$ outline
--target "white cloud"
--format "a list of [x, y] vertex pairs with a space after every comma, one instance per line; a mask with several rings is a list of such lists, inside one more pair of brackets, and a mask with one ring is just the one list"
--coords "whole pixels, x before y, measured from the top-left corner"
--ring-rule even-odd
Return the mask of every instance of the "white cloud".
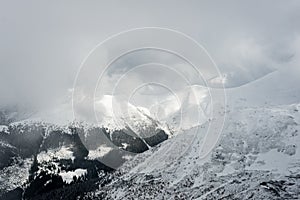
[[[131, 28], [147, 26], [155, 26], [171, 28], [186, 33], [194, 38], [205, 47], [214, 59], [222, 72], [227, 75], [227, 86], [234, 86], [242, 84], [264, 75], [273, 70], [291, 65], [299, 65], [300, 2], [296, 0], [286, 1], [252, 1], [244, 2], [228, 1], [224, 2], [208, 1], [172, 2], [174, 1], [154, 2], [100, 2], [72, 2], [72, 7], [67, 0], [58, 4], [54, 2], [41, 2], [32, 0], [24, 2], [19, 1], [17, 5], [15, 1], [3, 2], [0, 11], [1, 36], [0, 41], [0, 104], [8, 103], [12, 104], [20, 103], [45, 106], [44, 104], [52, 103], [55, 99], [66, 95], [68, 89], [72, 87], [78, 67], [82, 61], [93, 47], [111, 35]], [[123, 83], [122, 87], [126, 88], [139, 82], [144, 78], [133, 75], [129, 77], [135, 81]], [[105, 77], [105, 87], [108, 91], [115, 80], [111, 77]], [[167, 74], [147, 73], [148, 76], [154, 77], [162, 75], [168, 80]], [[182, 70], [189, 74], [182, 63], [177, 63]], [[123, 63], [119, 63], [120, 68], [124, 67]], [[177, 82], [173, 81], [174, 87]]]

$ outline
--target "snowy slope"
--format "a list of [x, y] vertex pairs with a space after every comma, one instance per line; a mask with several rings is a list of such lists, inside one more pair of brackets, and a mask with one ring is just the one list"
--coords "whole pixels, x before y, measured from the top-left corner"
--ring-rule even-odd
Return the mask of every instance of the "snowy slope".
[[267, 75], [253, 81], [244, 85], [238, 87], [230, 88], [226, 89], [228, 104], [229, 106], [233, 107], [237, 104], [239, 106], [264, 106], [281, 105], [285, 105], [299, 103], [300, 99], [300, 90], [299, 86], [300, 84], [299, 73], [299, 69], [295, 68], [290, 68], [282, 68]]
[[[295, 198], [299, 197], [298, 189], [299, 185], [299, 179], [287, 178], [300, 176], [300, 154], [297, 148], [300, 143], [300, 114], [298, 105], [283, 106], [267, 108], [247, 108], [240, 110], [240, 114], [233, 113], [227, 114], [231, 123], [227, 123], [220, 143], [206, 159], [199, 159], [199, 153], [202, 138], [201, 133], [206, 126], [201, 126], [199, 134], [195, 136], [193, 131], [186, 131], [164, 142], [158, 147], [137, 156], [125, 164], [119, 171], [121, 175], [113, 179], [112, 183], [98, 191], [98, 195], [120, 199], [140, 198], [173, 199], [180, 197], [186, 199], [201, 198], [199, 199], [227, 198], [231, 198], [245, 199], [251, 196], [262, 199], [271, 199], [282, 198], [286, 195]], [[272, 181], [284, 181], [279, 183], [278, 196], [272, 193], [271, 187], [275, 187]]]
[[[4, 134], [9, 134], [8, 127], [13, 127], [23, 133], [43, 127], [46, 131], [43, 135], [43, 140], [47, 139], [51, 132], [59, 131], [72, 135], [71, 127], [75, 127], [84, 132], [84, 137], [80, 138], [88, 152], [85, 152], [85, 162], [89, 164], [91, 160], [102, 158], [108, 155], [114, 155], [112, 147], [106, 144], [99, 143], [94, 137], [90, 137], [91, 143], [85, 143], [89, 136], [98, 134], [104, 127], [108, 134], [121, 129], [131, 130], [140, 137], [147, 138], [160, 129], [172, 137], [155, 147], [143, 146], [141, 151], [151, 149], [135, 156], [123, 156], [122, 159], [129, 160], [112, 175], [107, 177], [112, 181], [98, 190], [87, 194], [86, 198], [111, 199], [148, 199], [235, 199], [295, 199], [299, 198], [300, 156], [299, 150], [300, 140], [300, 89], [294, 85], [300, 85], [300, 81], [297, 76], [281, 69], [241, 86], [226, 89], [227, 99], [226, 112], [220, 111], [220, 115], [226, 115], [226, 120], [221, 137], [212, 152], [203, 158], [201, 154], [206, 133], [213, 118], [209, 118], [211, 106], [208, 89], [200, 86], [191, 86], [175, 93], [178, 99], [168, 96], [162, 101], [149, 107], [136, 106], [130, 103], [125, 103], [125, 108], [120, 109], [112, 96], [106, 95], [95, 102], [95, 112], [97, 116], [97, 123], [74, 121], [72, 110], [72, 106], [68, 103], [61, 104], [54, 109], [48, 109], [32, 114], [24, 120], [0, 126], [0, 131]], [[2, 180], [9, 180], [8, 184], [0, 180], [0, 189], [18, 187], [28, 179], [28, 171], [33, 159], [15, 163], [11, 166], [4, 168], [1, 176]], [[57, 160], [67, 160], [72, 164], [74, 160], [74, 145], [64, 145], [39, 151], [37, 155], [37, 162], [55, 164]], [[68, 184], [71, 180], [71, 176], [80, 177], [86, 175], [86, 168], [81, 167], [74, 169], [55, 171], [54, 175], [59, 175]], [[119, 146], [115, 145], [117, 149], [127, 150], [130, 145], [121, 139]], [[4, 150], [9, 144], [1, 143]], [[23, 175], [19, 177], [18, 170], [23, 171]], [[23, 181], [17, 183], [12, 179], [19, 179]], [[110, 134], [111, 139], [118, 136]], [[42, 166], [46, 169], [48, 165]]]
[[[161, 128], [167, 133], [171, 134], [168, 129], [164, 122], [162, 123], [150, 115], [150, 111], [146, 108], [142, 107], [137, 107], [128, 102], [123, 105], [119, 102], [111, 95], [104, 95], [101, 99], [95, 102], [95, 111], [97, 118], [97, 124], [102, 125], [100, 126], [106, 127], [111, 131], [124, 129], [128, 127], [140, 136], [143, 137], [151, 137], [151, 132], [155, 132], [155, 129]], [[126, 107], [122, 109], [118, 106]]]
[[200, 152], [205, 131], [208, 127], [208, 123], [181, 130], [179, 134], [146, 152], [138, 155], [124, 164], [117, 172], [111, 183], [101, 188], [95, 193], [88, 193], [88, 197], [110, 199], [152, 198], [159, 199], [222, 199], [299, 199], [300, 175], [300, 154], [299, 150], [300, 140], [300, 106], [299, 89], [292, 86], [300, 80], [290, 75], [289, 79], [285, 77], [285, 82], [281, 81], [283, 75], [288, 75], [281, 71], [276, 71], [260, 79], [239, 87], [226, 89], [228, 101], [225, 126], [219, 143], [207, 157], [200, 159]]

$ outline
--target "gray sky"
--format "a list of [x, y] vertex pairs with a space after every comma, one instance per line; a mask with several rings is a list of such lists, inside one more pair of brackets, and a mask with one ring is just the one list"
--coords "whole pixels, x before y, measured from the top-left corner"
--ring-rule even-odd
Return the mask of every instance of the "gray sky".
[[154, 26], [174, 29], [190, 35], [206, 48], [223, 72], [233, 76], [230, 84], [234, 86], [280, 68], [296, 67], [300, 68], [300, 1], [296, 0], [282, 1], [277, 0], [251, 1], [143, 1], [31, 1], [0, 0], [0, 104], [9, 103], [27, 103], [34, 104], [48, 102], [58, 97], [66, 95], [68, 89], [72, 87], [77, 71], [82, 61], [93, 47], [109, 36], [128, 29], [149, 26]]

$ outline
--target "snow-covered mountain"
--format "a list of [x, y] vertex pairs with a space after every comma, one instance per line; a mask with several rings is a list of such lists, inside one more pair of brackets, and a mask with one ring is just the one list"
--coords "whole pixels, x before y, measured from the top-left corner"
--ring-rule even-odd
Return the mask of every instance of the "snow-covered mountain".
[[[10, 112], [2, 112], [0, 135], [0, 168], [1, 172], [0, 189], [0, 196], [4, 199], [18, 199], [22, 197], [26, 199], [37, 198], [46, 198], [47, 194], [53, 190], [56, 191], [63, 187], [70, 188], [63, 191], [67, 193], [76, 187], [84, 187], [77, 192], [71, 195], [81, 195], [93, 189], [98, 181], [105, 181], [105, 176], [126, 161], [129, 157], [147, 150], [168, 138], [171, 133], [163, 130], [159, 122], [153, 119], [139, 109], [131, 106], [132, 110], [131, 118], [126, 119], [119, 119], [118, 124], [113, 120], [112, 115], [106, 117], [102, 124], [97, 124], [77, 121], [69, 122], [69, 118], [65, 118], [59, 123], [55, 123], [57, 115], [61, 113], [68, 113], [68, 105], [62, 105], [62, 106], [44, 113], [41, 112], [33, 113], [26, 118], [12, 118]], [[114, 124], [106, 123], [104, 122], [113, 122]], [[37, 187], [41, 188], [36, 191]]]
[[300, 177], [300, 156], [299, 152], [300, 136], [300, 100], [298, 87], [292, 87], [299, 81], [297, 77], [289, 76], [289, 80], [282, 82], [281, 78], [287, 74], [282, 71], [278, 71], [242, 86], [226, 90], [228, 99], [226, 121], [223, 132], [218, 144], [208, 156], [202, 159], [200, 154], [204, 133], [208, 127], [209, 122], [190, 129], [184, 129], [180, 133], [150, 150], [136, 156], [124, 164], [113, 176], [110, 183], [93, 192], [86, 195], [86, 199], [112, 199], [146, 199], [150, 198], [163, 199], [299, 199]]
[[206, 159], [200, 159], [199, 151], [203, 137], [200, 133], [207, 129], [206, 124], [200, 127], [200, 132], [195, 136], [193, 130], [187, 131], [168, 140], [151, 150], [136, 156], [121, 167], [110, 184], [100, 188], [95, 194], [90, 194], [92, 197], [122, 199], [138, 198], [177, 199], [274, 199], [299, 199], [299, 177], [300, 163], [298, 146], [300, 142], [299, 132], [300, 128], [300, 104], [263, 108], [257, 107], [239, 109], [239, 113], [233, 112], [228, 112], [228, 122], [225, 126], [224, 132], [218, 146], [213, 151]]
[[40, 199], [59, 198], [61, 194], [70, 195], [70, 199], [74, 198], [89, 199], [237, 199], [298, 199], [300, 183], [299, 137], [300, 125], [300, 92], [298, 87], [292, 87], [299, 82], [297, 77], [291, 76], [285, 81], [280, 81], [286, 74], [284, 70], [279, 70], [239, 87], [225, 89], [227, 98], [226, 109], [220, 110], [219, 114], [226, 117], [222, 135], [213, 149], [205, 158], [201, 155], [207, 131], [214, 118], [210, 112], [212, 105], [208, 89], [200, 86], [191, 86], [175, 93], [177, 97], [167, 95], [164, 100], [149, 107], [136, 106], [130, 103], [123, 104], [127, 109], [121, 108], [112, 96], [107, 95], [95, 102], [95, 113], [97, 117], [97, 123], [74, 121], [71, 104], [61, 104], [54, 109], [20, 116], [16, 114], [12, 115], [2, 111], [0, 133], [0, 161], [0, 191], [3, 199]]

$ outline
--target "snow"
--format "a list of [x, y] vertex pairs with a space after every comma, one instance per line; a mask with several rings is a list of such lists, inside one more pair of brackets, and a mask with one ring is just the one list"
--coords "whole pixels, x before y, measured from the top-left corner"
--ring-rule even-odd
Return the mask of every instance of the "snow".
[[293, 162], [298, 160], [298, 163], [300, 163], [300, 157], [299, 153], [295, 155], [291, 156], [288, 156], [282, 153], [277, 151], [276, 149], [273, 149], [268, 152], [260, 154], [258, 156], [255, 163], [252, 165], [248, 167], [246, 167], [246, 169], [251, 170], [255, 169], [258, 170], [273, 171], [281, 174], [288, 175], [290, 174], [289, 169], [291, 167], [292, 167]]
[[131, 159], [135, 156], [129, 155], [125, 155], [121, 157], [124, 158], [122, 159], [129, 160]]
[[[135, 198], [139, 195], [150, 196], [155, 192], [159, 195], [167, 195], [168, 200], [174, 198], [175, 192], [187, 198], [208, 198], [215, 194], [221, 188], [227, 191], [236, 191], [238, 187], [241, 193], [246, 192], [256, 187], [258, 183], [272, 178], [285, 177], [299, 173], [300, 159], [299, 145], [300, 141], [300, 92], [298, 87], [293, 87], [300, 81], [294, 77], [285, 81], [281, 81], [282, 76], [285, 72], [278, 70], [254, 81], [238, 87], [226, 89], [228, 103], [226, 109], [226, 120], [222, 134], [215, 147], [206, 157], [201, 158], [201, 151], [204, 145], [205, 135], [211, 121], [210, 114], [211, 105], [207, 89], [199, 86], [192, 86], [182, 91], [176, 91], [176, 95], [184, 101], [180, 102], [168, 95], [164, 100], [148, 108], [131, 104], [126, 104], [128, 113], [120, 115], [114, 115], [114, 108], [118, 112], [122, 111], [112, 105], [113, 97], [106, 95], [95, 103], [99, 117], [100, 125], [106, 126], [110, 130], [121, 129], [129, 126], [138, 133], [150, 129], [151, 131], [161, 127], [171, 135], [168, 125], [174, 134], [170, 139], [147, 151], [134, 157], [127, 155], [122, 157], [128, 161], [117, 171], [122, 175], [107, 186], [109, 194], [120, 199], [127, 197]], [[49, 162], [55, 158], [62, 159], [75, 159], [69, 147], [63, 147], [40, 152], [37, 157], [39, 162]], [[87, 169], [77, 169], [73, 171], [65, 171], [59, 172], [65, 182], [71, 183], [74, 177], [80, 177], [87, 173]], [[102, 158], [114, 149], [103, 144], [97, 149], [89, 151], [88, 159]], [[11, 169], [7, 167], [6, 172], [14, 177], [18, 177], [18, 167], [14, 165]], [[62, 113], [67, 107], [56, 108], [55, 113]], [[7, 180], [6, 174], [1, 174], [0, 180]], [[236, 180], [247, 182], [233, 185]], [[216, 78], [215, 82], [225, 81], [225, 79]], [[0, 130], [7, 130], [8, 126], [1, 126]], [[6, 187], [5, 183], [0, 181], [1, 188]], [[31, 124], [30, 120], [18, 123]], [[83, 127], [90, 127], [88, 121]], [[51, 131], [55, 126], [47, 126]], [[14, 180], [8, 180], [15, 186]], [[128, 144], [122, 143], [124, 149]], [[124, 182], [130, 182], [128, 187]], [[145, 187], [149, 190], [144, 192]]]
[[0, 125], [0, 132], [9, 133], [9, 131], [8, 126], [4, 125]]
[[[248, 193], [255, 196], [271, 195], [262, 189], [259, 183], [275, 180], [284, 180], [289, 183], [286, 177], [295, 176], [300, 173], [300, 154], [299, 150], [300, 138], [300, 93], [298, 88], [293, 86], [298, 80], [292, 79], [282, 83], [281, 78], [283, 72], [277, 71], [240, 87], [226, 89], [228, 100], [225, 125], [220, 139], [213, 151], [202, 160], [200, 156], [204, 135], [209, 123], [203, 118], [202, 124], [192, 123], [181, 129], [176, 129], [176, 135], [156, 147], [134, 157], [127, 162], [117, 171], [122, 175], [106, 187], [109, 196], [113, 196], [117, 199], [130, 198], [144, 198], [148, 196], [160, 198], [175, 199], [176, 195], [183, 199], [210, 198], [215, 199], [234, 194], [235, 198], [242, 199], [249, 198]], [[293, 181], [290, 185], [285, 185], [297, 196], [297, 185]], [[184, 109], [198, 105], [191, 103], [184, 105]], [[147, 177], [151, 177], [151, 185]], [[223, 196], [218, 192], [224, 192]], [[203, 101], [207, 102], [204, 97]], [[278, 84], [279, 80], [282, 84]]]
[[128, 146], [128, 144], [126, 143], [121, 143], [122, 146], [125, 150]]
[[[138, 134], [146, 130], [150, 129], [163, 128], [167, 128], [163, 124], [162, 126], [160, 122], [149, 115], [150, 111], [147, 108], [139, 106], [135, 106], [128, 102], [124, 103], [125, 102], [120, 102], [114, 97], [110, 95], [103, 95], [103, 97], [95, 101], [95, 111], [97, 118], [97, 124], [106, 128], [110, 131], [125, 129], [127, 127], [129, 127]], [[166, 132], [170, 132], [167, 129]]]
[[74, 171], [62, 172], [58, 174], [62, 177], [62, 178], [64, 182], [67, 182], [65, 183], [69, 184], [73, 181], [73, 177], [80, 178], [78, 177], [84, 176], [87, 172], [87, 170], [85, 169], [77, 169]]
[[107, 145], [103, 145], [99, 147], [95, 150], [89, 150], [88, 158], [90, 159], [94, 159], [101, 158], [103, 157], [111, 151], [114, 149], [111, 147], [105, 146]]
[[[222, 136], [218, 146], [214, 149], [212, 153], [203, 159], [200, 159], [200, 151], [202, 144], [203, 136], [202, 132], [206, 130], [207, 124], [202, 125], [199, 129], [195, 128], [189, 130], [185, 130], [147, 152], [137, 155], [124, 164], [119, 170], [121, 176], [114, 182], [107, 186], [109, 196], [113, 196], [119, 194], [115, 199], [131, 198], [146, 198], [146, 196], [173, 199], [175, 195], [184, 195], [182, 198], [192, 199], [198, 197], [205, 199], [215, 195], [221, 197], [218, 191], [225, 187], [229, 194], [241, 195], [251, 191], [260, 195], [263, 195], [255, 191], [258, 183], [278, 178], [290, 176], [294, 173], [296, 174], [300, 172], [300, 161], [299, 150], [293, 151], [290, 148], [296, 146], [300, 143], [300, 134], [296, 134], [296, 130], [300, 131], [299, 120], [300, 112], [294, 110], [300, 105], [284, 105], [261, 108], [259, 107], [249, 107], [239, 108], [239, 112], [229, 112], [227, 122]], [[245, 182], [235, 184], [236, 180]], [[127, 181], [134, 184], [124, 185]], [[289, 186], [295, 192], [293, 184]], [[151, 177], [151, 184], [148, 177]], [[122, 183], [117, 181], [122, 179]], [[242, 194], [238, 194], [237, 189]]]
[[12, 148], [16, 148], [15, 147], [3, 141], [0, 141], [0, 145], [4, 147]]
[[32, 160], [29, 158], [23, 160], [20, 158], [18, 158], [16, 163], [3, 169], [2, 170], [0, 174], [0, 191], [7, 191], [12, 190], [18, 187], [21, 187], [28, 179], [29, 175], [29, 171], [32, 164]]
[[61, 148], [48, 150], [47, 152], [45, 151], [40, 152], [37, 156], [37, 159], [39, 163], [44, 162], [48, 162], [54, 159], [54, 158], [61, 159], [69, 159], [73, 160], [76, 158], [73, 156], [73, 152], [69, 149], [72, 147], [68, 147], [62, 146]]
[[267, 105], [272, 106], [281, 105], [285, 105], [298, 104], [300, 100], [300, 87], [299, 89], [300, 82], [299, 75], [297, 67], [287, 69], [283, 68], [253, 81], [239, 87], [227, 88], [226, 91], [228, 103], [229, 107], [236, 107], [237, 105], [245, 107], [257, 106], [261, 106], [263, 107]]
[[45, 186], [52, 182], [52, 180], [48, 180], [44, 185]]

